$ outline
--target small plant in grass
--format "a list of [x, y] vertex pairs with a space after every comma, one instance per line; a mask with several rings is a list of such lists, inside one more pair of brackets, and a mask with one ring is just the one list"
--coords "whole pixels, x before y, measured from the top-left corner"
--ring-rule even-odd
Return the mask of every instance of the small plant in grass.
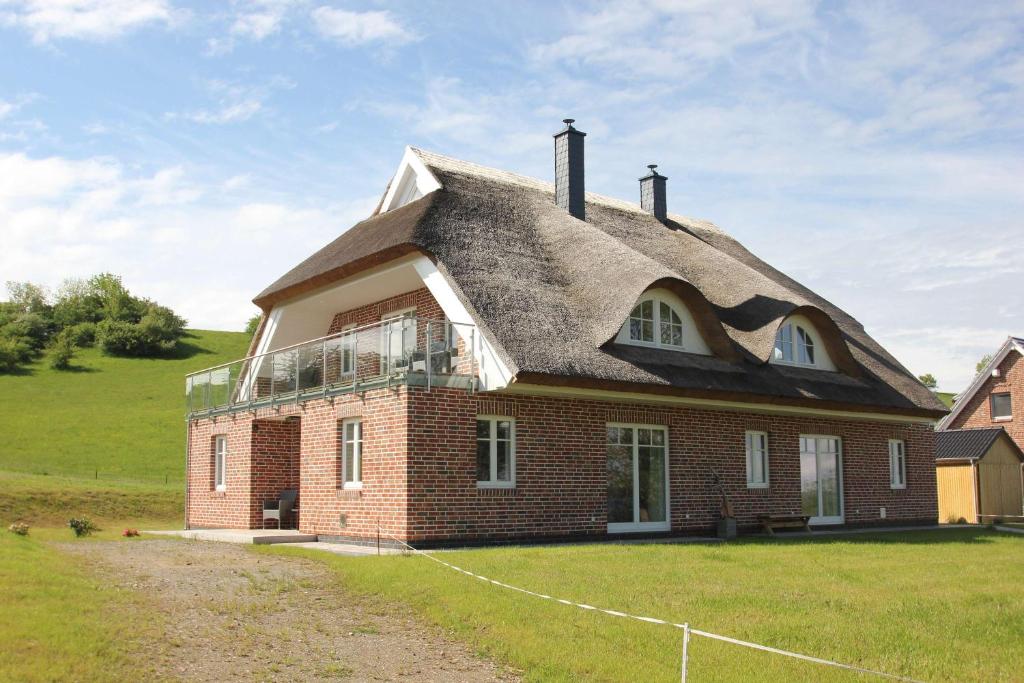
[[123, 530], [122, 535], [124, 537], [138, 537], [140, 534], [138, 530], [133, 528], [127, 528]]
[[68, 526], [74, 531], [76, 537], [82, 537], [90, 535], [97, 528], [91, 521], [86, 518], [73, 518], [69, 520]]
[[9, 531], [17, 535], [23, 536], [27, 536], [29, 533], [29, 525], [24, 522], [15, 522], [9, 526]]

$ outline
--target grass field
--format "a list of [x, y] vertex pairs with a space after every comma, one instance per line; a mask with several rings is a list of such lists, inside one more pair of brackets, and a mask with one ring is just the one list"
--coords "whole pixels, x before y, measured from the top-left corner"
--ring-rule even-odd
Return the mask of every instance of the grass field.
[[60, 552], [35, 538], [14, 536], [4, 530], [0, 535], [0, 584], [3, 597], [0, 612], [0, 681], [114, 681], [147, 680], [151, 678], [148, 663], [132, 656], [133, 640], [157, 628], [159, 615], [125, 609], [132, 598], [102, 585], [81, 571]]
[[72, 371], [53, 371], [43, 360], [14, 375], [0, 374], [0, 470], [103, 479], [177, 483], [183, 482], [184, 416], [184, 376], [188, 372], [245, 356], [249, 338], [244, 333], [191, 331], [174, 358], [130, 359], [104, 356], [95, 348], [78, 351]]
[[953, 400], [957, 393], [951, 392], [935, 392], [940, 401], [948, 408], [951, 408], [953, 404]]
[[[850, 536], [837, 540], [746, 540], [725, 545], [609, 545], [488, 549], [439, 554], [444, 559], [476, 573], [539, 592], [597, 606], [691, 624], [700, 629], [927, 681], [1020, 681], [1024, 676], [1024, 537], [978, 529]], [[327, 562], [348, 589], [386, 597], [451, 630], [483, 652], [524, 671], [530, 681], [611, 680], [679, 681], [681, 634], [675, 629], [589, 612], [499, 588], [468, 577], [417, 556], [346, 558], [293, 549], [273, 548], [261, 552], [300, 553]], [[692, 641], [690, 673], [693, 681], [788, 680], [842, 681], [869, 680], [850, 673], [699, 638]]]

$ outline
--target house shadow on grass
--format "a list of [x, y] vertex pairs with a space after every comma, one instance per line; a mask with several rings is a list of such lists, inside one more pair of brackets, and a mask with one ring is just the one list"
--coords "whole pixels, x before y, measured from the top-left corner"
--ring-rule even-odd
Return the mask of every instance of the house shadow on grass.
[[731, 545], [791, 545], [843, 543], [848, 544], [919, 545], [954, 544], [991, 544], [997, 537], [1010, 535], [985, 527], [976, 528], [930, 529], [899, 531], [869, 531], [826, 533], [811, 536], [801, 535], [788, 536], [783, 534], [774, 536], [743, 537], [729, 542]]

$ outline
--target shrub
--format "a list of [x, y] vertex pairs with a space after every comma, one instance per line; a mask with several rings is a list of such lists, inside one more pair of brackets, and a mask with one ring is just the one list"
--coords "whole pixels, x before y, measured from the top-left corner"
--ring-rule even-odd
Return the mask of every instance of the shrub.
[[92, 522], [86, 518], [73, 518], [69, 520], [69, 526], [74, 532], [76, 537], [82, 537], [90, 535], [96, 528]]
[[9, 526], [9, 531], [17, 535], [23, 536], [27, 536], [29, 533], [29, 525], [24, 522], [15, 522]]
[[57, 338], [49, 353], [49, 363], [52, 368], [58, 370], [67, 370], [70, 366], [70, 362], [74, 356], [74, 346], [71, 340], [70, 336], [62, 333]]
[[137, 324], [130, 323], [122, 320], [106, 319], [97, 326], [97, 340], [104, 352], [112, 355], [149, 356], [159, 355], [171, 351], [176, 347], [178, 339], [184, 334], [185, 321], [168, 308], [150, 303], [146, 311]]
[[92, 322], [82, 322], [66, 328], [61, 333], [68, 336], [74, 346], [81, 347], [86, 347], [90, 346], [95, 342], [97, 326]]
[[13, 371], [21, 364], [27, 362], [33, 357], [34, 353], [32, 346], [24, 339], [19, 337], [5, 338], [0, 336], [0, 371]]

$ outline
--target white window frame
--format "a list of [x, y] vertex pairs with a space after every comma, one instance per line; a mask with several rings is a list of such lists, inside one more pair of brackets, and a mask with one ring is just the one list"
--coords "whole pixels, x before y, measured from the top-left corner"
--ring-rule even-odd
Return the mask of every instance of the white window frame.
[[[416, 350], [418, 343], [418, 321], [416, 317], [417, 308], [413, 306], [389, 312], [381, 316], [381, 338], [380, 342], [381, 348], [381, 372], [385, 374], [394, 370], [394, 363], [389, 343], [393, 334], [392, 327], [389, 323], [399, 322], [406, 317], [412, 319], [411, 331], [413, 336], [412, 345], [412, 351]], [[402, 346], [402, 351], [405, 352], [404, 335], [403, 333]]]
[[[638, 515], [639, 503], [639, 491], [636, 483], [639, 478], [639, 429], [656, 430], [663, 432], [664, 444], [665, 520], [656, 522], [608, 522], [607, 527], [609, 533], [622, 533], [652, 531], [666, 531], [671, 530], [672, 514], [671, 510], [670, 451], [670, 433], [667, 425], [658, 424], [607, 422], [605, 428], [607, 433], [608, 428], [627, 428], [633, 430], [632, 452], [633, 482], [634, 480], [633, 501], [634, 518]], [[604, 442], [607, 450], [607, 435]]]
[[904, 489], [907, 487], [906, 474], [906, 448], [905, 441], [901, 439], [889, 439], [888, 443], [890, 470], [890, 483], [891, 489]]
[[[361, 418], [350, 418], [342, 421], [341, 445], [341, 481], [343, 489], [359, 489], [363, 487], [362, 473], [363, 443], [363, 422]], [[348, 425], [354, 425], [354, 437], [351, 441], [348, 437]], [[353, 447], [352, 460], [351, 465], [348, 458], [348, 447], [350, 443]], [[349, 466], [352, 466], [352, 481], [348, 481]]]
[[356, 333], [352, 332], [356, 327], [356, 323], [350, 323], [342, 327], [340, 341], [341, 361], [340, 376], [343, 377], [354, 375], [357, 366], [356, 349]]
[[[489, 451], [490, 479], [485, 481], [477, 480], [477, 487], [484, 489], [510, 489], [516, 487], [516, 421], [514, 417], [498, 415], [477, 415], [474, 424], [474, 472], [476, 472], [477, 464], [476, 460], [477, 454], [476, 444], [481, 440], [476, 435], [476, 422], [485, 421], [489, 423]], [[510, 463], [510, 479], [506, 481], [497, 480], [497, 423], [505, 420], [510, 423], [509, 453]]]
[[[808, 329], [808, 326], [789, 321], [782, 324], [777, 331], [772, 351], [772, 363], [800, 367], [818, 367], [822, 365], [819, 356], [822, 350], [816, 330]], [[806, 344], [801, 344], [801, 336], [809, 341], [814, 355], [814, 362], [800, 361], [801, 351], [806, 356]], [[791, 359], [785, 359], [783, 346], [785, 333], [788, 333]]]
[[[664, 297], [656, 294], [641, 297], [632, 308], [620, 335], [620, 342], [640, 346], [680, 351], [688, 351], [684, 340], [688, 321], [688, 317], [678, 310], [678, 305]], [[645, 341], [641, 339], [632, 339], [631, 334], [631, 327], [632, 313], [635, 309], [648, 301], [652, 302], [653, 341]], [[680, 320], [680, 344], [662, 343], [661, 338], [661, 307], [664, 303]]]
[[215, 491], [226, 491], [226, 472], [228, 445], [227, 435], [216, 435], [214, 442], [214, 487]]
[[[769, 460], [769, 441], [767, 432], [754, 430], [747, 430], [745, 434], [746, 470], [747, 487], [753, 489], [765, 489], [770, 487]], [[762, 472], [763, 478], [759, 481], [754, 479], [754, 469], [755, 457], [760, 457], [762, 464]], [[760, 441], [759, 447], [755, 440]]]
[[[1013, 404], [1012, 393], [1008, 391], [996, 391], [989, 394], [989, 406], [991, 418], [994, 421], [1010, 421], [1013, 417]], [[1008, 397], [1010, 412], [1004, 415], [996, 415], [994, 410], [995, 406], [995, 399], [997, 395], [1000, 396], [1005, 395]]]

